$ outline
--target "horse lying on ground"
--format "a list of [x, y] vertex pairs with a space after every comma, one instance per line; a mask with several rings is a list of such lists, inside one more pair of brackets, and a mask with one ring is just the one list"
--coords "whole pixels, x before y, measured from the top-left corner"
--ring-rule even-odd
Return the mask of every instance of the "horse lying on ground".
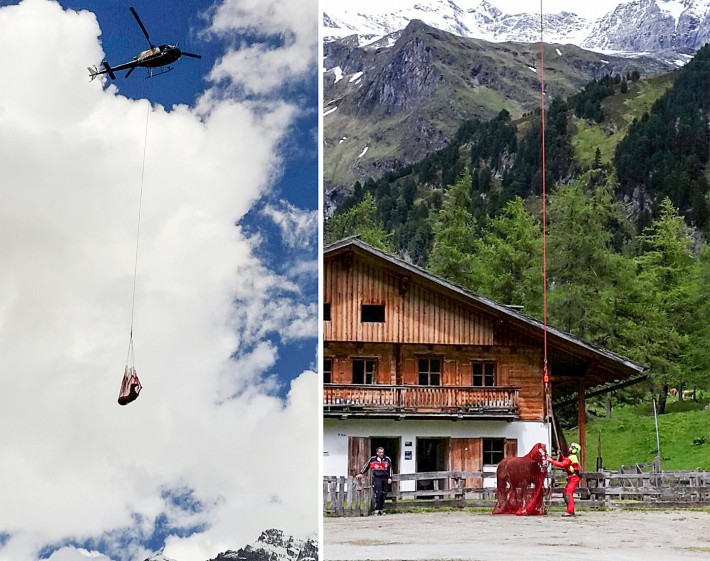
[[548, 457], [545, 443], [537, 443], [524, 457], [507, 457], [499, 463], [497, 470], [497, 485], [496, 504], [492, 512], [494, 514], [538, 515], [546, 514], [543, 502], [545, 490], [544, 485], [548, 467]]

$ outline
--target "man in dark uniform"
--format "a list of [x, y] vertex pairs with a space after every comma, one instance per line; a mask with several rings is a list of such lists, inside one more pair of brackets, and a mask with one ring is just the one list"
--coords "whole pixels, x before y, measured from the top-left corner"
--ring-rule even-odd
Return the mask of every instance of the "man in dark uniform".
[[380, 447], [376, 449], [376, 455], [371, 457], [363, 466], [356, 478], [361, 479], [368, 469], [371, 471], [373, 488], [375, 497], [375, 508], [374, 512], [379, 515], [383, 515], [383, 509], [384, 503], [389, 486], [392, 482], [392, 462], [390, 458], [384, 454], [384, 448]]

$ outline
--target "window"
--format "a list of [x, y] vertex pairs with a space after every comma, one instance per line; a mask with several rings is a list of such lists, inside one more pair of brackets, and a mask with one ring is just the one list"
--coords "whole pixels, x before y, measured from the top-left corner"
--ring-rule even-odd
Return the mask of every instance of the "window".
[[353, 369], [353, 384], [372, 384], [376, 383], [376, 371], [377, 361], [373, 359], [355, 359], [352, 361]]
[[323, 371], [323, 383], [328, 384], [332, 383], [332, 358], [324, 358]]
[[497, 438], [487, 439], [482, 439], [483, 451], [483, 461], [484, 465], [494, 465], [499, 463], [504, 459], [505, 451], [505, 439], [501, 438]]
[[437, 386], [441, 385], [441, 358], [419, 358], [419, 385]]
[[361, 322], [374, 322], [381, 323], [385, 322], [385, 305], [375, 305], [361, 304]]
[[473, 362], [472, 364], [473, 378], [472, 385], [479, 387], [488, 387], [496, 385], [495, 375], [496, 371], [496, 367], [495, 363], [489, 362]]
[[331, 321], [331, 310], [330, 303], [324, 303], [323, 306], [323, 320], [326, 321]]

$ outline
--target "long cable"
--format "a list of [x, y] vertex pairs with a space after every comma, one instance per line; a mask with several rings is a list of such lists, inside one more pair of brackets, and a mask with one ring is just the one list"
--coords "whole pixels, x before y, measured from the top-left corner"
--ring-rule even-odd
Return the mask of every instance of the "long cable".
[[541, 111], [541, 156], [542, 178], [541, 192], [542, 206], [542, 231], [543, 253], [543, 376], [545, 400], [546, 416], [548, 427], [548, 441], [552, 447], [552, 433], [554, 430], [558, 448], [561, 442], [557, 433], [553, 416], [548, 362], [547, 327], [547, 231], [546, 208], [546, 161], [545, 138], [545, 91], [544, 68], [544, 41], [543, 0], [540, 0], [540, 67]]
[[142, 207], [142, 201], [144, 181], [147, 146], [149, 117], [152, 107], [149, 101], [145, 124], [143, 153], [140, 186], [136, 239], [135, 250], [134, 272], [133, 285], [131, 318], [129, 343], [127, 361], [127, 365], [133, 366], [135, 359], [133, 345], [133, 332], [135, 312], [135, 301], [137, 278], [140, 230]]
[[540, 0], [540, 66], [541, 88], [541, 119], [542, 153], [542, 220], [543, 242], [543, 337], [544, 369], [545, 375], [549, 383], [548, 366], [547, 343], [547, 264], [546, 253], [547, 249], [546, 209], [546, 162], [545, 139], [545, 92], [544, 69], [543, 3], [543, 0]]

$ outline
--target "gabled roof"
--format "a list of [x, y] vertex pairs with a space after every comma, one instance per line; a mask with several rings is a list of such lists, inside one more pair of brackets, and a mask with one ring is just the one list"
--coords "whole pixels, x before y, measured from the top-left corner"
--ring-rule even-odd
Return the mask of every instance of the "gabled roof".
[[[507, 322], [514, 328], [542, 342], [545, 330], [543, 323], [514, 309], [477, 294], [428, 272], [421, 268], [363, 242], [356, 236], [343, 239], [324, 248], [324, 260], [348, 251], [355, 251], [381, 260], [390, 266], [407, 272], [439, 287], [442, 291], [452, 293], [463, 298], [474, 308], [481, 312]], [[594, 374], [585, 382], [586, 394], [590, 394], [602, 386], [608, 391], [641, 381], [646, 377], [643, 365], [617, 354], [590, 344], [570, 334], [547, 325], [548, 355], [555, 354], [559, 364], [569, 363], [570, 365], [582, 363], [594, 364]], [[577, 392], [578, 378], [578, 374], [566, 382], [557, 380], [555, 393], [557, 399]], [[553, 366], [554, 361], [550, 359], [552, 376], [556, 376]]]

